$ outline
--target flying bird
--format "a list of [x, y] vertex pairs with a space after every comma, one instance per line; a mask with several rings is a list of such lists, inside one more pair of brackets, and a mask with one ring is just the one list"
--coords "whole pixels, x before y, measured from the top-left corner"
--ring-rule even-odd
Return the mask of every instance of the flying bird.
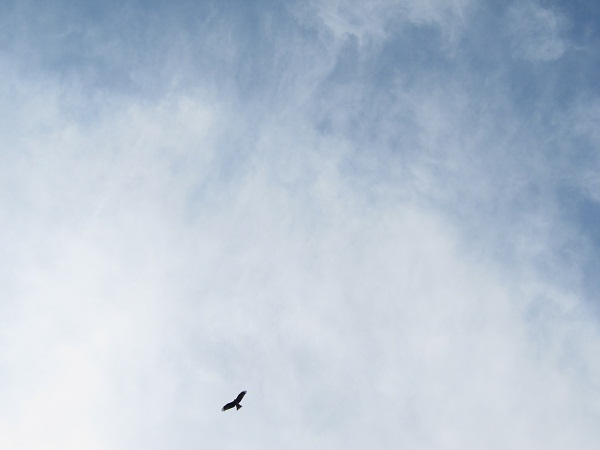
[[240, 403], [246, 393], [246, 391], [242, 391], [237, 397], [236, 399], [229, 403], [223, 406], [222, 411], [225, 411], [234, 407], [238, 410], [243, 406]]

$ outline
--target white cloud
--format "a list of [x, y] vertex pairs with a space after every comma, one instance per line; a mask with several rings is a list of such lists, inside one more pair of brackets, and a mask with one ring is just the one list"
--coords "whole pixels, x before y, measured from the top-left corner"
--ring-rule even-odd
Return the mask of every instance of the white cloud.
[[387, 38], [409, 24], [435, 26], [447, 37], [456, 37], [464, 23], [466, 13], [473, 2], [466, 0], [441, 1], [437, 0], [420, 1], [403, 0], [379, 0], [370, 2], [351, 1], [347, 2], [333, 1], [311, 1], [310, 14], [314, 14], [331, 33], [338, 39], [344, 39], [349, 36], [356, 38], [360, 45], [379, 44]]

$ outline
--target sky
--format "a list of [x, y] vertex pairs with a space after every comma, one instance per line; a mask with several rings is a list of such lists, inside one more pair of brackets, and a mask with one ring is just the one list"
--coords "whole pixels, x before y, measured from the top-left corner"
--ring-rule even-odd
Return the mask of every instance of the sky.
[[[68, 1], [0, 0], [0, 445], [10, 450], [323, 449], [597, 450], [600, 440], [600, 157], [600, 5], [592, 0], [328, 0]], [[220, 412], [241, 390], [248, 390], [241, 410]]]

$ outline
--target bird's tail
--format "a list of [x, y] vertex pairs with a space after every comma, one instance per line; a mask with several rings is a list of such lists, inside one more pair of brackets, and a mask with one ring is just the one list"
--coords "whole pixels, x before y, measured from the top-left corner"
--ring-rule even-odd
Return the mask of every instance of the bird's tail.
[[240, 410], [238, 409], [242, 408], [242, 405], [238, 404], [236, 404], [236, 410]]

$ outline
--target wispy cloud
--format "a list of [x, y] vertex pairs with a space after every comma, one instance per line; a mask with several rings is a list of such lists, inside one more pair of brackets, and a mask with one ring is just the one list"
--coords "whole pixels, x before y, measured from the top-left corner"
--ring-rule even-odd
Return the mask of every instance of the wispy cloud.
[[511, 35], [511, 42], [515, 56], [532, 61], [551, 61], [560, 58], [568, 47], [568, 43], [562, 35], [567, 28], [568, 22], [565, 16], [558, 11], [544, 7], [534, 2], [526, 2], [513, 5], [508, 13], [508, 24]]

